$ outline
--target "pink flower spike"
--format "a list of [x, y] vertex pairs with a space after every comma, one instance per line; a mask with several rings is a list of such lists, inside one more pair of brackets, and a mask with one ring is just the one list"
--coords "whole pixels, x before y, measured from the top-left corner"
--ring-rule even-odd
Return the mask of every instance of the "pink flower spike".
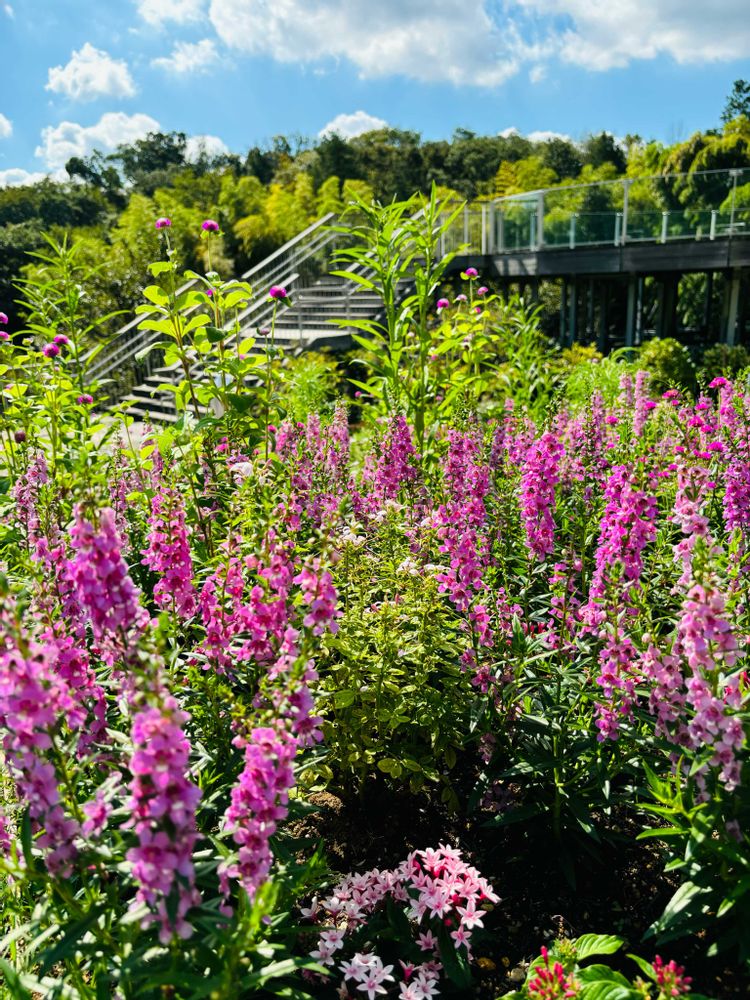
[[156, 220], [155, 224], [155, 228], [158, 230], [171, 227], [171, 220], [166, 217], [161, 217]]
[[211, 232], [218, 233], [220, 230], [219, 224], [214, 220], [210, 219], [205, 219], [202, 224], [202, 230], [207, 232]]

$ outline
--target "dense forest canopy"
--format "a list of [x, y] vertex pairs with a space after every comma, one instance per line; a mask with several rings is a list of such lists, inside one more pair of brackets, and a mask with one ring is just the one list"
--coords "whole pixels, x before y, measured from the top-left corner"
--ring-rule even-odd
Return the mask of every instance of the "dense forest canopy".
[[[660, 209], [706, 204], [716, 208], [726, 194], [711, 177], [696, 172], [750, 166], [750, 84], [738, 79], [726, 103], [721, 124], [671, 146], [630, 135], [619, 141], [605, 131], [576, 142], [558, 136], [535, 142], [517, 133], [483, 136], [459, 127], [450, 140], [423, 140], [418, 132], [385, 127], [347, 140], [333, 133], [313, 142], [297, 137], [276, 136], [265, 148], [253, 147], [245, 155], [200, 153], [191, 158], [185, 133], [152, 133], [111, 153], [72, 158], [66, 163], [67, 181], [46, 179], [33, 185], [0, 189], [0, 304], [7, 313], [18, 294], [14, 287], [31, 259], [26, 255], [42, 246], [42, 232], [69, 232], [81, 245], [81, 257], [101, 266], [87, 292], [92, 312], [109, 313], [113, 308], [130, 309], [138, 297], [148, 263], [158, 251], [158, 238], [152, 221], [163, 214], [171, 217], [173, 243], [185, 268], [203, 265], [199, 223], [209, 215], [222, 226], [221, 252], [211, 262], [220, 272], [239, 274], [323, 214], [340, 211], [353, 193], [383, 201], [405, 198], [436, 184], [443, 194], [467, 200], [483, 200], [560, 184], [560, 197], [576, 210], [588, 210], [584, 199], [596, 197], [572, 186], [624, 176], [634, 178], [681, 173], [690, 176], [637, 185], [633, 191], [640, 207]], [[750, 205], [750, 184], [742, 184], [734, 194], [740, 205]]]

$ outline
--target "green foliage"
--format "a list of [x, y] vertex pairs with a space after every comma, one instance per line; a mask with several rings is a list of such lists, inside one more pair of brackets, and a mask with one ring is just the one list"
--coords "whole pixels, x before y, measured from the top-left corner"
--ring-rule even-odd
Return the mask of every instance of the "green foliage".
[[742, 345], [731, 346], [724, 344], [716, 344], [706, 349], [702, 356], [699, 374], [703, 382], [707, 382], [719, 375], [727, 377], [734, 377], [750, 366], [750, 351]]
[[689, 353], [684, 345], [672, 338], [656, 338], [647, 342], [638, 350], [638, 365], [650, 372], [652, 389], [656, 392], [663, 392], [671, 388], [680, 387], [690, 392], [694, 390], [696, 383], [696, 370]]

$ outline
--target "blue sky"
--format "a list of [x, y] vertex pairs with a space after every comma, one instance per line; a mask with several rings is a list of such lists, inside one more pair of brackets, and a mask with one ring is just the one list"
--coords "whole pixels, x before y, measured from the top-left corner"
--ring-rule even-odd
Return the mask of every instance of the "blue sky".
[[155, 128], [206, 137], [207, 148], [241, 152], [280, 133], [314, 137], [330, 127], [346, 136], [382, 123], [417, 130], [427, 138], [448, 138], [459, 125], [487, 135], [514, 128], [523, 134], [556, 132], [576, 138], [606, 128], [619, 137], [630, 132], [669, 143], [716, 124], [733, 80], [750, 77], [750, 23], [747, 0], [291, 0], [0, 0], [0, 43], [5, 56], [0, 101], [0, 184], [16, 183], [48, 173], [61, 177], [66, 159], [100, 149], [106, 152]]

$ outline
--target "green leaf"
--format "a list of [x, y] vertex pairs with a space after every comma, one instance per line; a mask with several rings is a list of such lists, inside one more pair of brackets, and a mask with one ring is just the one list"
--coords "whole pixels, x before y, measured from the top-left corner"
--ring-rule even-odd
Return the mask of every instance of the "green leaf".
[[10, 1000], [32, 1000], [32, 995], [23, 985], [19, 976], [6, 960], [0, 958], [0, 971], [2, 971], [6, 985], [10, 991], [9, 996]]
[[652, 965], [644, 959], [639, 956], [629, 953], [626, 956], [633, 961], [644, 975], [650, 980], [655, 981], [655, 971]]
[[231, 393], [227, 394], [227, 400], [231, 408], [238, 413], [243, 414], [247, 413], [251, 408], [253, 404], [253, 398], [250, 394], [246, 395]]
[[154, 277], [156, 277], [164, 273], [174, 270], [174, 266], [171, 262], [165, 261], [157, 261], [159, 262], [154, 262], [148, 265], [148, 269]]
[[144, 288], [142, 294], [149, 302], [159, 306], [164, 306], [168, 304], [168, 297], [162, 288], [157, 285], [149, 285]]
[[613, 970], [607, 966], [602, 964], [594, 964], [578, 970], [577, 977], [582, 983], [587, 983], [610, 982], [629, 987], [630, 985], [627, 979], [620, 973]]
[[643, 994], [631, 988], [612, 982], [595, 982], [582, 985], [580, 996], [583, 1000], [642, 1000]]
[[212, 325], [208, 325], [204, 327], [206, 335], [210, 343], [216, 344], [227, 338], [227, 331]]
[[597, 955], [611, 954], [617, 951], [624, 943], [624, 939], [613, 935], [585, 934], [578, 938], [575, 944], [577, 961], [581, 961], [592, 956]]
[[334, 695], [334, 706], [337, 708], [346, 708], [350, 706], [354, 703], [356, 695], [355, 691], [348, 689], [337, 691]]

